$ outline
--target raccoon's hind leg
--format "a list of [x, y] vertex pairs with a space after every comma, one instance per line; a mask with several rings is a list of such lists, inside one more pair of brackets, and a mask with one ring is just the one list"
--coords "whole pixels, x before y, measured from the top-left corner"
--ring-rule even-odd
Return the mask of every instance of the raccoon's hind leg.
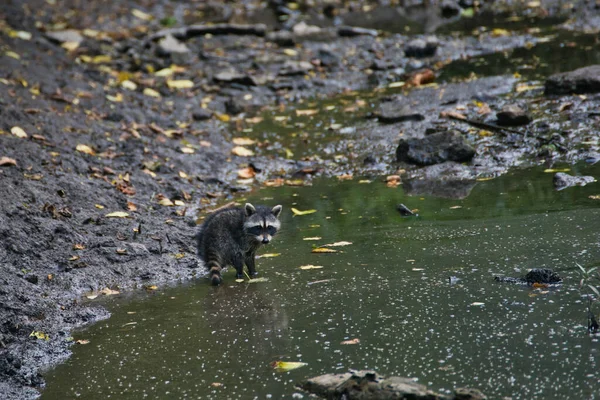
[[216, 286], [222, 283], [222, 278], [221, 273], [222, 267], [215, 261], [209, 261], [207, 267], [208, 265], [209, 271], [209, 280], [210, 278], [212, 284]]

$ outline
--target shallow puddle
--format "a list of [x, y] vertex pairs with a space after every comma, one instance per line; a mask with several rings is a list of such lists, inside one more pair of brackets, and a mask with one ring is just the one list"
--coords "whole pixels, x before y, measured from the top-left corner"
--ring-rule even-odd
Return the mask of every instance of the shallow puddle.
[[[46, 374], [48, 384], [41, 399], [129, 399], [158, 398], [223, 399], [308, 398], [295, 389], [296, 382], [320, 374], [368, 368], [385, 375], [409, 376], [441, 393], [462, 386], [477, 387], [493, 399], [507, 396], [515, 399], [598, 398], [600, 342], [587, 334], [585, 291], [580, 290], [576, 263], [586, 266], [600, 260], [600, 201], [588, 197], [600, 194], [599, 183], [557, 192], [552, 187], [552, 174], [538, 169], [515, 172], [493, 180], [478, 183], [466, 200], [408, 197], [401, 187], [388, 189], [379, 177], [371, 182], [319, 180], [313, 186], [263, 189], [247, 200], [284, 205], [283, 228], [274, 243], [260, 252], [281, 254], [257, 260], [258, 270], [267, 283], [236, 283], [233, 270], [226, 272], [224, 285], [214, 289], [203, 277], [192, 283], [104, 300], [114, 316], [74, 335], [76, 339], [88, 339], [89, 345], [74, 345], [71, 359]], [[550, 267], [566, 279], [560, 287], [537, 289], [493, 282], [495, 275], [522, 276], [532, 267]], [[306, 362], [308, 366], [285, 373], [275, 372], [269, 364], [278, 360]], [[311, 254], [311, 247], [341, 241], [353, 242], [331, 254]], [[418, 212], [419, 217], [402, 217], [395, 209], [399, 202]], [[600, 175], [600, 165], [579, 170], [575, 166], [570, 173]], [[314, 214], [292, 217], [291, 206], [300, 210], [317, 209]], [[303, 265], [316, 265], [324, 268], [301, 270]], [[358, 344], [341, 344], [358, 338]]]

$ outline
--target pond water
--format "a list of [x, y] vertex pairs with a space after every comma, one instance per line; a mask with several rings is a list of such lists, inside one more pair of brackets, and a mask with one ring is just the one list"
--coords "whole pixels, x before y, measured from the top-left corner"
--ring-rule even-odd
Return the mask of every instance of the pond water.
[[[538, 169], [516, 171], [490, 181], [479, 182], [465, 200], [407, 196], [401, 187], [389, 189], [379, 177], [371, 182], [319, 180], [309, 187], [268, 188], [257, 192], [247, 200], [284, 205], [283, 228], [274, 242], [260, 253], [281, 253], [276, 257], [258, 259], [257, 268], [266, 283], [236, 283], [234, 271], [224, 273], [225, 284], [215, 289], [202, 277], [195, 282], [105, 299], [102, 303], [112, 311], [112, 317], [74, 335], [76, 339], [88, 339], [89, 345], [74, 345], [72, 358], [46, 374], [48, 384], [41, 399], [226, 399], [307, 398], [294, 387], [296, 383], [311, 376], [354, 369], [374, 369], [384, 375], [409, 376], [441, 393], [463, 386], [477, 387], [492, 398], [533, 399], [600, 399], [600, 340], [587, 334], [587, 291], [580, 290], [577, 263], [587, 267], [600, 260], [600, 201], [588, 197], [600, 194], [599, 183], [557, 191], [552, 188], [552, 174]], [[522, 276], [532, 267], [554, 268], [566, 281], [557, 288], [533, 288], [493, 282], [495, 275]], [[275, 372], [269, 364], [278, 360], [306, 362], [308, 366], [285, 373]], [[342, 241], [353, 242], [331, 254], [311, 254], [312, 246]], [[395, 210], [398, 202], [418, 211], [419, 217], [403, 217]], [[600, 165], [584, 168], [572, 167], [570, 173], [600, 175]], [[300, 210], [317, 209], [314, 214], [292, 217], [291, 206]], [[303, 270], [298, 267], [311, 264], [324, 268]], [[359, 344], [345, 345], [342, 341], [359, 339]]]

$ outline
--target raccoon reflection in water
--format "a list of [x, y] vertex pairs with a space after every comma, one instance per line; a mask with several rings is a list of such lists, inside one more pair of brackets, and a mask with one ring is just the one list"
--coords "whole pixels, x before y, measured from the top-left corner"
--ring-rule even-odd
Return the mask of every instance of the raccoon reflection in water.
[[222, 281], [221, 271], [225, 266], [233, 265], [237, 273], [237, 278], [243, 278], [243, 267], [245, 263], [252, 278], [257, 275], [255, 268], [255, 252], [261, 245], [269, 243], [280, 228], [280, 222], [278, 218], [282, 209], [281, 204], [271, 208], [264, 206], [255, 206], [248, 203], [243, 207], [232, 207], [219, 210], [208, 216], [201, 226], [197, 236], [198, 254], [209, 270], [209, 277], [213, 285], [219, 285]]

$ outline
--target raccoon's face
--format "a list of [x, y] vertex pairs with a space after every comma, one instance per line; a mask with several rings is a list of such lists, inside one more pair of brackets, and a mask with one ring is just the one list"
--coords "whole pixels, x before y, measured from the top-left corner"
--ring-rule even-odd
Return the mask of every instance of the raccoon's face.
[[260, 206], [255, 208], [252, 204], [248, 203], [245, 205], [246, 219], [244, 225], [244, 229], [247, 235], [251, 237], [256, 243], [263, 244], [269, 243], [280, 228], [280, 222], [278, 219], [282, 209], [282, 208], [279, 204], [271, 209]]

